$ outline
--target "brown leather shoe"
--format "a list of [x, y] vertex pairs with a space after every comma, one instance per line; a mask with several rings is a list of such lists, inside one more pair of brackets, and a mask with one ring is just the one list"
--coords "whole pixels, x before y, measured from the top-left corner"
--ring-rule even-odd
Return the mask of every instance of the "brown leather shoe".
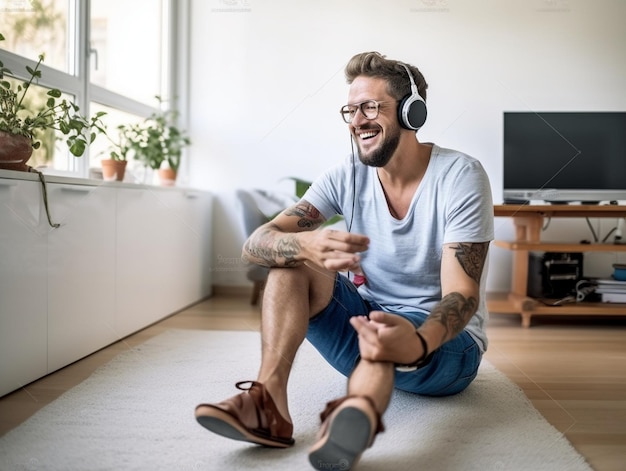
[[[328, 402], [325, 410], [321, 414], [322, 424], [317, 443], [309, 450], [309, 461], [314, 468], [322, 470], [329, 469], [339, 469], [349, 471], [357, 464], [363, 452], [373, 444], [376, 434], [384, 431], [384, 426], [371, 398], [367, 396], [350, 395]], [[366, 401], [373, 412], [376, 420], [373, 428], [369, 415], [365, 411], [358, 407], [347, 405], [340, 407], [346, 400], [352, 398], [360, 398]]]
[[[249, 442], [265, 446], [284, 448], [292, 446], [295, 442], [292, 436], [294, 426], [280, 415], [272, 398], [262, 383], [254, 381], [243, 381], [236, 383], [236, 387], [244, 392], [216, 404], [202, 404], [196, 407], [195, 413], [196, 419], [202, 426], [211, 431], [228, 438]], [[244, 385], [250, 385], [247, 389]]]

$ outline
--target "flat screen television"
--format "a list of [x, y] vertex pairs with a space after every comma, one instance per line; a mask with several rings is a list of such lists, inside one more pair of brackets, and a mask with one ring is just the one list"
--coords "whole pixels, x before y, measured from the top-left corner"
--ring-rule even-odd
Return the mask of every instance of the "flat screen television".
[[505, 203], [538, 200], [553, 203], [569, 203], [573, 202], [592, 203], [626, 200], [626, 112], [504, 112], [503, 163], [503, 194]]

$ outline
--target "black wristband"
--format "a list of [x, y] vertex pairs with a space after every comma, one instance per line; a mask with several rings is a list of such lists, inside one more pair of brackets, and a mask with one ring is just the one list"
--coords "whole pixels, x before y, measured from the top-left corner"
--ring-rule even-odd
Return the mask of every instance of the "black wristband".
[[408, 364], [396, 364], [395, 367], [396, 370], [402, 372], [408, 372], [416, 370], [421, 367], [424, 366], [430, 362], [431, 356], [428, 352], [428, 346], [425, 340], [416, 328], [415, 332], [421, 343], [423, 348], [423, 353], [417, 360], [412, 363]]

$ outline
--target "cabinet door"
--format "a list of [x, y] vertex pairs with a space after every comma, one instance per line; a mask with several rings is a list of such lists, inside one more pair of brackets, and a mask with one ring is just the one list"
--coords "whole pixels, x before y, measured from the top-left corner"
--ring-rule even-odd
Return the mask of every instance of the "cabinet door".
[[170, 271], [178, 275], [171, 278], [171, 294], [169, 307], [173, 312], [196, 302], [211, 294], [211, 254], [212, 236], [211, 232], [212, 220], [212, 196], [207, 193], [193, 190], [162, 192], [160, 199], [173, 217], [172, 226], [172, 249], [176, 251], [176, 256], [171, 259]]
[[179, 274], [171, 268], [176, 257], [176, 218], [163, 202], [158, 189], [152, 190], [119, 188], [117, 196], [117, 209], [116, 290], [117, 296], [115, 325], [119, 332], [127, 335], [161, 319], [171, 313], [169, 299], [171, 295], [170, 286]]
[[47, 297], [46, 283], [47, 243], [47, 225], [42, 208], [40, 187], [38, 182], [0, 179], [0, 396], [16, 389], [44, 375], [47, 370], [47, 313], [46, 309]]
[[48, 260], [48, 371], [54, 371], [111, 343], [119, 338], [114, 325], [115, 293], [115, 187], [49, 184], [49, 204], [53, 219], [60, 227], [50, 231], [48, 238], [49, 245]]

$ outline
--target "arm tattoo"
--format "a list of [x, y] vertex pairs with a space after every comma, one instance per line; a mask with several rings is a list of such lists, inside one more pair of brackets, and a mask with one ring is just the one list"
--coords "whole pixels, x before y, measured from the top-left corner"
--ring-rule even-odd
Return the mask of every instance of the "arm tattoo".
[[460, 243], [453, 247], [451, 247], [455, 252], [456, 259], [458, 260], [465, 273], [477, 283], [480, 283], [480, 279], [483, 269], [489, 243], [488, 241], [483, 243]]
[[[269, 267], [283, 266], [288, 267], [296, 266], [300, 263], [296, 258], [301, 248], [295, 233], [285, 233], [275, 223], [269, 223], [265, 229], [259, 231], [245, 243], [244, 250], [248, 256], [248, 261]], [[314, 230], [323, 223], [324, 219], [317, 209], [305, 200], [302, 200], [284, 211], [284, 215], [300, 217], [296, 225], [305, 230]]]
[[309, 203], [302, 199], [301, 201], [285, 211], [286, 215], [301, 217], [297, 224], [299, 227], [306, 228], [314, 228], [320, 225], [324, 220], [319, 211]]
[[452, 292], [445, 296], [441, 301], [434, 309], [430, 315], [429, 320], [436, 320], [445, 327], [446, 333], [442, 339], [442, 343], [449, 339], [453, 338], [461, 332], [477, 310], [478, 302], [476, 298], [472, 297], [466, 298], [461, 294], [457, 292]]
[[270, 223], [267, 228], [258, 232], [245, 243], [244, 250], [248, 255], [248, 261], [264, 266], [269, 267], [283, 266], [287, 267], [299, 265], [295, 258], [301, 248], [294, 234], [289, 234], [283, 233], [274, 225]]

